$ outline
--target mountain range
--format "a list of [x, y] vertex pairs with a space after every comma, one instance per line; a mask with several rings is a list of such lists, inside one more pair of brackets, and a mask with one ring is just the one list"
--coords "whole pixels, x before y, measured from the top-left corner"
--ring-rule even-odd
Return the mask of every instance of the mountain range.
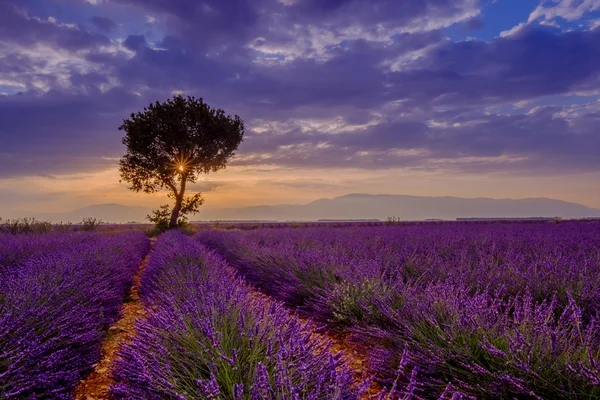
[[[558, 217], [569, 218], [600, 217], [600, 210], [584, 206], [580, 204], [544, 198], [508, 199], [441, 197], [434, 197], [399, 195], [348, 194], [344, 196], [320, 199], [304, 204], [267, 205], [237, 208], [215, 208], [201, 207], [201, 212], [191, 219], [200, 221], [215, 220], [247, 220], [312, 221], [322, 219], [377, 219], [384, 220], [388, 217], [393, 216], [406, 220], [471, 218], [544, 217]], [[39, 214], [34, 216], [39, 219], [55, 222], [62, 221], [80, 222], [84, 217], [96, 217], [106, 222], [123, 223], [131, 221], [146, 222], [145, 217], [151, 210], [142, 207], [128, 206], [117, 204], [101, 204], [82, 208], [68, 213], [56, 214]]]
[[388, 216], [396, 216], [403, 220], [446, 219], [455, 219], [461, 217], [479, 218], [500, 217], [551, 217], [576, 218], [600, 216], [600, 210], [587, 207], [580, 204], [544, 198], [512, 199], [437, 197], [394, 195], [351, 194], [330, 199], [324, 198], [306, 204], [290, 205], [258, 206], [238, 208], [215, 209], [200, 215], [203, 220], [300, 220], [373, 218], [385, 220]]

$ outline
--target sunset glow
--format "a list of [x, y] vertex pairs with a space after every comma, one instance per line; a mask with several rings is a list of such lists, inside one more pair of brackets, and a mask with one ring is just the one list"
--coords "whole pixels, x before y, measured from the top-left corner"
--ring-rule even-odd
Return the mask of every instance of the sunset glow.
[[[246, 126], [244, 140], [225, 170], [200, 176], [190, 190], [204, 192], [203, 217], [210, 218], [210, 209], [259, 205], [296, 204], [353, 193], [505, 198], [548, 197], [600, 209], [600, 136], [597, 123], [600, 113], [600, 3], [559, 0], [428, 0], [421, 2], [384, 2], [377, 8], [368, 1], [207, 1], [205, 8], [188, 1], [126, 0], [96, 1], [52, 0], [0, 3], [0, 25], [14, 27], [0, 33], [0, 72], [0, 98], [0, 216], [5, 218], [43, 213], [61, 213], [92, 205], [113, 203], [150, 209], [165, 201], [166, 192], [138, 197], [119, 181], [118, 164], [125, 151], [118, 125], [132, 113], [177, 94], [203, 97], [210, 105], [241, 116]], [[184, 156], [168, 166], [176, 176], [192, 170]]]

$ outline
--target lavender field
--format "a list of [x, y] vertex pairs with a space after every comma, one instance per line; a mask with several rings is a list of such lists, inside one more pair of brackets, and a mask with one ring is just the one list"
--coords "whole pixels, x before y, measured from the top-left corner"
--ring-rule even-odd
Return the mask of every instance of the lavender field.
[[190, 238], [177, 233], [162, 234], [156, 244], [142, 283], [144, 301], [153, 311], [150, 318], [138, 325], [139, 336], [122, 350], [123, 359], [117, 363], [116, 376], [118, 384], [113, 387], [112, 394], [119, 399], [355, 399], [362, 388], [352, 388], [351, 373], [338, 356], [334, 356], [327, 350], [331, 343], [313, 338], [310, 331], [285, 311], [281, 303], [253, 297], [247, 285], [230, 270], [221, 258]]
[[[427, 223], [400, 225], [273, 226], [244, 230], [203, 229], [193, 235], [175, 231], [162, 234], [154, 243], [140, 281], [140, 297], [147, 314], [135, 322], [133, 338], [122, 344], [110, 372], [110, 398], [118, 399], [599, 399], [600, 391], [600, 223], [593, 222], [495, 224], [469, 223]], [[101, 344], [117, 319], [139, 265], [150, 249], [150, 240], [140, 231], [115, 233], [53, 233], [34, 235], [0, 235], [0, 399], [75, 399], [74, 389], [99, 360]], [[365, 357], [365, 366], [357, 367], [357, 356]]]
[[266, 229], [250, 231], [208, 231], [199, 233], [195, 239], [219, 251], [243, 277], [266, 293], [337, 331], [349, 335], [350, 340], [368, 351], [371, 370], [393, 398], [467, 398], [600, 399], [600, 225], [596, 223], [528, 224], [458, 224], [448, 223], [393, 227]]
[[100, 358], [100, 346], [107, 329], [118, 318], [121, 305], [141, 260], [149, 248], [149, 239], [140, 232], [129, 232], [105, 237], [94, 233], [66, 233], [43, 235], [0, 236], [0, 399], [68, 399], [74, 397], [71, 393], [77, 384]]

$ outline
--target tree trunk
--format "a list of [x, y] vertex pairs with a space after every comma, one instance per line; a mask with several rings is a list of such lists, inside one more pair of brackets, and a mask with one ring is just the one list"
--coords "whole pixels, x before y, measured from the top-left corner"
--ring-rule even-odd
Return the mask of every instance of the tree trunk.
[[178, 223], [179, 215], [181, 209], [183, 197], [183, 195], [176, 197], [176, 202], [174, 207], [172, 211], [169, 225], [169, 229], [173, 229], [178, 227]]
[[174, 208], [173, 208], [169, 225], [169, 229], [173, 229], [178, 227], [179, 214], [181, 210], [182, 204], [184, 198], [184, 194], [186, 189], [187, 177], [187, 173], [183, 173], [181, 177], [181, 187], [179, 193], [175, 193], [175, 197], [176, 201]]

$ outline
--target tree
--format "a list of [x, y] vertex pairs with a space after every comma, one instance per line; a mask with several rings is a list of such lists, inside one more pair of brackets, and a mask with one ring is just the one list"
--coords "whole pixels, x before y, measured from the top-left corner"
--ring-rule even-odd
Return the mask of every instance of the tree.
[[[132, 113], [129, 119], [124, 120], [118, 130], [124, 130], [126, 134], [122, 141], [126, 146], [128, 153], [119, 161], [121, 180], [130, 183], [130, 189], [137, 192], [153, 193], [164, 189], [169, 190], [168, 197], [174, 200], [174, 205], [170, 213], [168, 228], [174, 228], [185, 219], [185, 214], [196, 213], [204, 201], [200, 193], [185, 197], [186, 184], [196, 182], [200, 174], [205, 174], [223, 169], [242, 141], [244, 133], [244, 124], [238, 115], [232, 117], [220, 109], [213, 109], [205, 103], [202, 98], [186, 97], [177, 95], [163, 103], [156, 102], [144, 108], [143, 112]], [[169, 208], [162, 206], [161, 211], [155, 212], [155, 217]]]

